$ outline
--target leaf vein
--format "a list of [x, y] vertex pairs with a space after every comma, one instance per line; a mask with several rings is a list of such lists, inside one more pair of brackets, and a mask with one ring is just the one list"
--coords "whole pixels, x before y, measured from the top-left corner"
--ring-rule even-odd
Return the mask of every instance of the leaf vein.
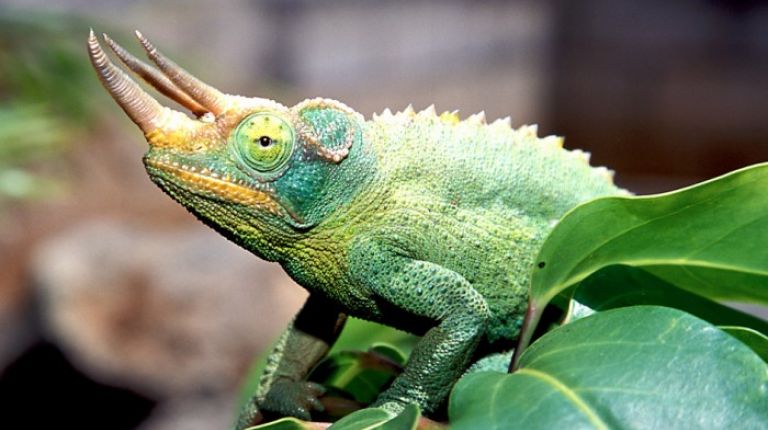
[[[655, 342], [645, 342], [623, 341], [606, 341], [604, 342], [586, 342], [575, 345], [553, 349], [538, 355], [530, 361], [523, 363], [527, 368], [531, 367], [542, 359], [549, 356], [584, 348], [592, 348], [598, 346], [617, 346], [621, 345], [632, 346], [638, 346], [659, 347], [660, 345]], [[530, 351], [535, 351], [536, 345], [533, 345]]]
[[550, 385], [560, 392], [576, 406], [598, 430], [609, 430], [608, 426], [599, 416], [596, 411], [592, 410], [586, 402], [573, 390], [568, 387], [562, 382], [553, 376], [537, 370], [527, 368], [518, 370], [517, 374], [526, 374], [539, 379], [545, 383]]

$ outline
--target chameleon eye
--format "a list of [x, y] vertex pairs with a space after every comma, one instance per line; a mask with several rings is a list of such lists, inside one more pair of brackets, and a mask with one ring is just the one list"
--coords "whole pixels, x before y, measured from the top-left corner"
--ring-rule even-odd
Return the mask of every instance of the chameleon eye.
[[294, 149], [294, 130], [285, 120], [275, 115], [266, 113], [255, 113], [242, 120], [235, 129], [231, 137], [231, 142], [235, 155], [239, 162], [247, 168], [260, 173], [270, 173], [278, 170], [285, 166]]

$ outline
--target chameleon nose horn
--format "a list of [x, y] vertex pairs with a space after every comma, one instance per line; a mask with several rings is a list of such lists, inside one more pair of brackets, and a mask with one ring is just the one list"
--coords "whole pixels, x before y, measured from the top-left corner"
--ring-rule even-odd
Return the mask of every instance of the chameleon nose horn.
[[208, 110], [178, 88], [164, 75], [159, 71], [143, 62], [131, 54], [124, 48], [111, 39], [107, 34], [103, 34], [103, 38], [114, 53], [123, 63], [127, 67], [161, 93], [185, 107], [195, 114], [198, 118], [208, 112]]
[[90, 59], [102, 83], [116, 101], [131, 119], [135, 123], [141, 128], [145, 135], [157, 129], [166, 122], [173, 111], [161, 105], [153, 98], [145, 92], [123, 72], [111, 63], [99, 44], [92, 29], [88, 39], [88, 50]]
[[179, 66], [159, 52], [138, 30], [135, 33], [146, 52], [148, 56], [169, 79], [179, 88], [212, 113], [218, 115], [225, 111], [229, 103], [226, 95], [201, 81]]

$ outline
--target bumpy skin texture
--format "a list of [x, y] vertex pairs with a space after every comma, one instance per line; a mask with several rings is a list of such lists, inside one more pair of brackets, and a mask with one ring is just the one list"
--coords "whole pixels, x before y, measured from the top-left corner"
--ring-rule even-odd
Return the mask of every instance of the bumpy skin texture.
[[[477, 116], [461, 122], [454, 114], [435, 115], [432, 111], [383, 114], [368, 122], [327, 100], [305, 102], [298, 112], [326, 148], [339, 149], [352, 139], [349, 154], [337, 163], [312, 154], [313, 146], [304, 142], [281, 177], [269, 183], [272, 198], [294, 215], [286, 217], [189, 192], [183, 181], [165, 171], [149, 170], [156, 182], [195, 214], [229, 238], [264, 258], [279, 261], [292, 277], [311, 292], [310, 301], [277, 345], [253, 402], [245, 410], [239, 427], [246, 427], [259, 408], [307, 419], [316, 408], [317, 387], [309, 387], [301, 380], [334, 341], [340, 315], [351, 315], [424, 335], [402, 374], [375, 404], [397, 413], [405, 403], [415, 402], [428, 412], [439, 405], [466, 367], [479, 344], [507, 346], [517, 336], [527, 301], [527, 281], [535, 253], [552, 227], [567, 210], [588, 199], [620, 192], [612, 183], [608, 170], [591, 168], [584, 153], [563, 150], [561, 138], [537, 138], [533, 127], [513, 130], [504, 120], [488, 125]], [[226, 166], [226, 160], [202, 158], [219, 164], [234, 177], [245, 174], [236, 166]], [[324, 305], [311, 306], [316, 299]]]
[[[91, 59], [105, 86], [133, 121], [143, 130], [151, 147], [143, 159], [152, 181], [210, 227], [261, 258], [279, 262], [289, 275], [311, 293], [308, 300], [271, 353], [259, 388], [241, 415], [237, 428], [245, 428], [266, 412], [308, 419], [323, 406], [317, 400], [323, 388], [303, 380], [336, 339], [348, 315], [378, 322], [423, 336], [402, 373], [374, 404], [396, 413], [409, 403], [417, 403], [425, 411], [435, 410], [446, 397], [452, 385], [480, 354], [497, 353], [475, 367], [510, 356], [507, 351], [519, 331], [526, 306], [529, 272], [542, 241], [562, 215], [577, 204], [596, 197], [624, 193], [613, 185], [609, 170], [590, 167], [585, 152], [563, 150], [561, 137], [538, 138], [534, 127], [511, 128], [508, 119], [487, 124], [481, 113], [461, 121], [455, 113], [436, 115], [433, 107], [418, 113], [409, 108], [394, 115], [387, 110], [369, 121], [342, 103], [325, 99], [307, 100], [289, 108], [271, 100], [225, 95], [199, 81], [165, 58], [142, 35], [138, 35], [148, 54], [168, 78], [152, 78], [147, 81], [194, 111], [204, 109], [209, 112], [195, 120], [161, 106], [112, 65], [91, 32], [88, 43]], [[136, 63], [110, 41], [115, 52], [134, 70], [151, 68]]]

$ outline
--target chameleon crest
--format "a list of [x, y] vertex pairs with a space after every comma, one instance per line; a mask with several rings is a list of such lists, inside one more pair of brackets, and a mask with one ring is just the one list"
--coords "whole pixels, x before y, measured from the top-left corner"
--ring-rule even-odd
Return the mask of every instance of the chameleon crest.
[[340, 102], [323, 98], [309, 99], [290, 108], [269, 99], [227, 95], [195, 78], [163, 55], [137, 31], [138, 39], [156, 68], [141, 62], [105, 35], [105, 41], [126, 66], [152, 86], [190, 111], [192, 116], [162, 106], [112, 63], [91, 31], [88, 41], [89, 56], [104, 86], [144, 135], [150, 147], [143, 160], [152, 181], [206, 224], [259, 257], [279, 262], [289, 275], [311, 293], [307, 301], [274, 348], [257, 393], [242, 412], [237, 428], [244, 428], [260, 420], [265, 413], [310, 419], [313, 412], [323, 408], [318, 399], [324, 389], [305, 380], [305, 376], [330, 348], [348, 316], [379, 322], [422, 336], [403, 372], [373, 404], [395, 414], [411, 402], [430, 413], [444, 402], [452, 385], [472, 363], [500, 362], [499, 357], [509, 356], [525, 312], [529, 274], [539, 246], [561, 216], [579, 203], [600, 196], [624, 193], [613, 184], [610, 170], [590, 167], [586, 152], [563, 150], [561, 137], [537, 138], [535, 126], [513, 129], [508, 118], [487, 123], [483, 112], [461, 120], [455, 111], [438, 115], [432, 106], [418, 113], [410, 107], [396, 114], [386, 110], [369, 120]]

